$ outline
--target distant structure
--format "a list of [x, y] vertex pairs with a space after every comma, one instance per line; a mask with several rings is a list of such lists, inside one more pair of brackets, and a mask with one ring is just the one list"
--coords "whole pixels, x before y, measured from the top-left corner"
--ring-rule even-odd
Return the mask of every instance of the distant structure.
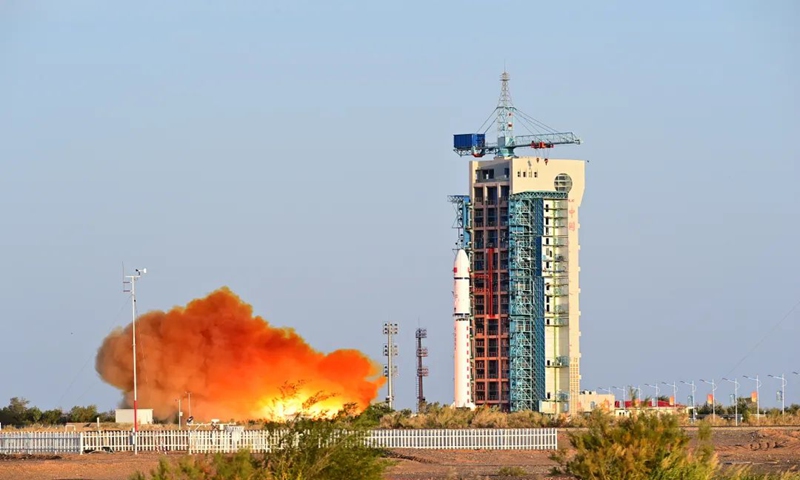
[[417, 360], [417, 411], [421, 412], [426, 404], [426, 400], [424, 395], [423, 380], [429, 373], [428, 367], [423, 365], [423, 359], [428, 356], [428, 351], [427, 347], [423, 347], [422, 340], [427, 338], [427, 330], [423, 328], [418, 328], [415, 333], [417, 341], [417, 348], [416, 352]]
[[[512, 411], [531, 410], [552, 414], [566, 412], [577, 414], [580, 388], [579, 269], [579, 212], [585, 185], [585, 161], [549, 158], [544, 152], [558, 145], [581, 144], [580, 139], [570, 132], [557, 132], [515, 108], [511, 101], [508, 73], [501, 75], [501, 95], [496, 109], [497, 143], [486, 143], [486, 132], [454, 135], [454, 151], [460, 156], [472, 156], [469, 166], [469, 194], [448, 197], [456, 208], [457, 257], [465, 253], [469, 260], [471, 310], [469, 314], [472, 376], [470, 380], [472, 398], [476, 405], [489, 405]], [[513, 135], [516, 122], [533, 133], [529, 135]], [[524, 148], [533, 148], [535, 156], [519, 157], [515, 151]], [[492, 153], [493, 158], [481, 160]]]
[[144, 425], [153, 424], [153, 409], [139, 409], [136, 411], [137, 415], [134, 414], [134, 409], [115, 409], [115, 423], [122, 424], [133, 424]]
[[397, 367], [394, 363], [394, 357], [398, 355], [397, 345], [393, 343], [393, 338], [399, 331], [397, 323], [385, 323], [383, 327], [383, 332], [387, 337], [387, 342], [384, 346], [384, 354], [387, 358], [387, 364], [384, 365], [384, 376], [387, 377], [387, 392], [386, 403], [390, 409], [394, 409], [394, 377], [397, 376]]

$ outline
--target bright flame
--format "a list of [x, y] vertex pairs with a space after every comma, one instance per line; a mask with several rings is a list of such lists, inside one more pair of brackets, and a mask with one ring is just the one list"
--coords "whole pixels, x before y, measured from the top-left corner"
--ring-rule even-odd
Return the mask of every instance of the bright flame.
[[[176, 414], [180, 397], [185, 418], [189, 415], [189, 403], [196, 422], [217, 418], [223, 420], [280, 419], [302, 412], [314, 416], [331, 416], [350, 403], [358, 413], [367, 407], [385, 381], [375, 363], [356, 350], [339, 350], [326, 354], [313, 350], [292, 328], [276, 328], [252, 313], [252, 308], [227, 288], [222, 288], [203, 298], [194, 300], [184, 307], [176, 307], [167, 312], [157, 311], [148, 312], [137, 319], [138, 408], [153, 408], [155, 417], [166, 418]], [[103, 379], [123, 391], [125, 404], [131, 407], [133, 398], [131, 324], [110, 334], [99, 349], [95, 367]], [[303, 401], [322, 393], [318, 403], [303, 408]]]

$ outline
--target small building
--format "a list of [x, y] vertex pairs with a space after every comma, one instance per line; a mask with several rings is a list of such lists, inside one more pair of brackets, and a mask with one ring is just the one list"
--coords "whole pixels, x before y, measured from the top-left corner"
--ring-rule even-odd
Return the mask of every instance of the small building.
[[610, 412], [614, 410], [615, 402], [615, 396], [612, 394], [601, 394], [596, 391], [584, 390], [579, 393], [577, 409], [580, 413], [588, 413], [598, 409], [601, 409]]
[[[115, 414], [115, 422], [119, 424], [134, 424], [134, 409], [116, 409]], [[138, 425], [153, 424], [153, 409], [136, 409]]]

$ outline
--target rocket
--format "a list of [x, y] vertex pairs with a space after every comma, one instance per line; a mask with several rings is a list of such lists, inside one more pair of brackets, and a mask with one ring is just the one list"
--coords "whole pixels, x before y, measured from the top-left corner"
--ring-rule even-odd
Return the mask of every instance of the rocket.
[[464, 249], [458, 249], [454, 263], [453, 274], [453, 286], [454, 308], [453, 317], [455, 333], [454, 366], [454, 407], [474, 408], [475, 406], [472, 400], [471, 363], [470, 354], [471, 350], [470, 337], [470, 276], [469, 259]]

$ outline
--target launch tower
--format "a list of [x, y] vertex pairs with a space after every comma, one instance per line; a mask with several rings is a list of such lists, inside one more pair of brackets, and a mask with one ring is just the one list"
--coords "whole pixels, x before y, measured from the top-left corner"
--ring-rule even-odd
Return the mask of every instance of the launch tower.
[[[448, 197], [456, 208], [457, 250], [465, 252], [469, 260], [470, 326], [469, 332], [471, 400], [477, 405], [489, 405], [512, 411], [533, 410], [545, 413], [577, 412], [580, 388], [579, 271], [578, 214], [584, 191], [584, 160], [552, 159], [545, 153], [557, 145], [581, 144], [580, 139], [570, 132], [557, 132], [515, 108], [511, 101], [508, 73], [501, 75], [501, 94], [496, 110], [497, 142], [486, 143], [486, 132], [454, 135], [454, 151], [461, 156], [472, 156], [469, 166], [469, 194]], [[532, 133], [514, 136], [516, 121]], [[533, 155], [520, 157], [516, 152], [524, 148], [533, 149]]]

